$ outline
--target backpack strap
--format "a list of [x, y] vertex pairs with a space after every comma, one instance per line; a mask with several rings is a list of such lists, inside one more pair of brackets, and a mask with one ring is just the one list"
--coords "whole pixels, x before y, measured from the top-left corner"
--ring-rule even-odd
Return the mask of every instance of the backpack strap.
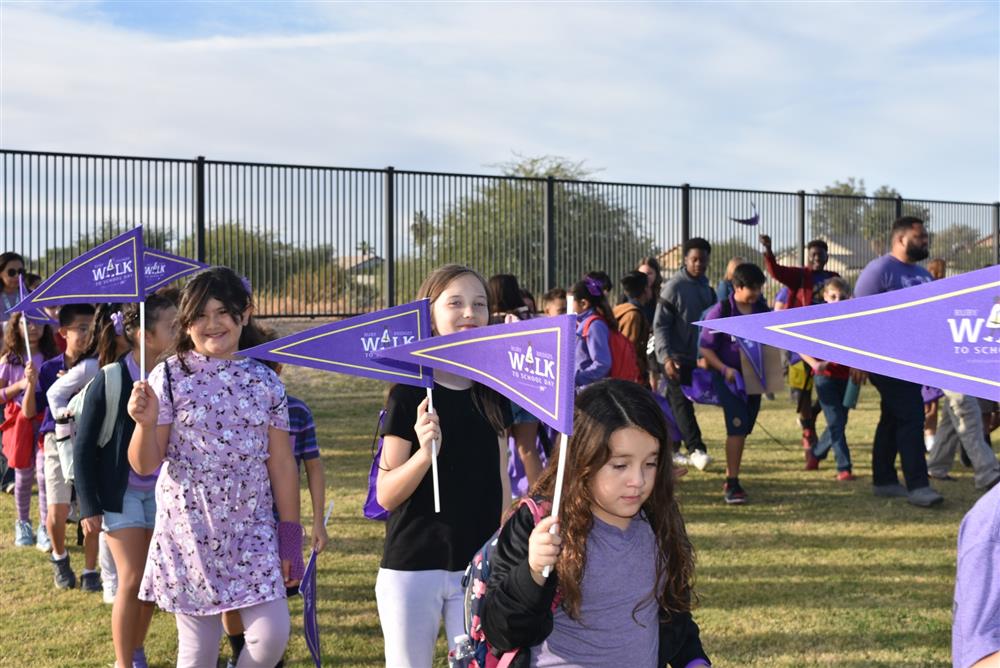
[[596, 320], [600, 319], [600, 315], [593, 314], [586, 319], [583, 324], [582, 337], [587, 338], [591, 324]]
[[124, 364], [120, 361], [104, 366], [101, 371], [105, 385], [105, 413], [98, 439], [98, 447], [103, 448], [111, 441], [118, 418], [119, 407], [124, 380], [122, 375], [126, 372], [121, 368]]

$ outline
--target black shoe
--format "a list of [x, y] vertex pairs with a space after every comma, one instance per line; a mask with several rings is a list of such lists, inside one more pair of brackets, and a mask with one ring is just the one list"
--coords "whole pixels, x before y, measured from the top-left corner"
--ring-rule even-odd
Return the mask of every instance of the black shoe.
[[727, 482], [724, 486], [724, 498], [726, 503], [732, 505], [741, 505], [747, 503], [747, 495], [737, 480], [736, 482], [732, 483]]
[[54, 583], [57, 589], [73, 589], [76, 585], [77, 579], [75, 574], [70, 566], [68, 553], [63, 559], [57, 560], [50, 558], [54, 573]]
[[103, 590], [101, 578], [99, 572], [85, 572], [80, 575], [81, 590], [88, 592], [102, 592]]

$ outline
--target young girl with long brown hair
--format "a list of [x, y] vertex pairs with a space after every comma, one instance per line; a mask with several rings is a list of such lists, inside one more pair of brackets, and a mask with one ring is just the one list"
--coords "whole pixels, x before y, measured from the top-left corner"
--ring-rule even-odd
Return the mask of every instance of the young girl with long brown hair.
[[[701, 645], [698, 628], [692, 619], [694, 556], [675, 495], [671, 453], [663, 414], [649, 392], [638, 384], [620, 380], [606, 380], [587, 387], [577, 396], [573, 435], [568, 444], [562, 505], [558, 519], [548, 516], [536, 524], [529, 508], [523, 505], [502, 529], [491, 557], [491, 575], [481, 609], [483, 630], [492, 647], [501, 653], [521, 648], [511, 667], [544, 666], [610, 666], [691, 668], [710, 665]], [[550, 466], [531, 491], [536, 498], [551, 499], [555, 492], [556, 469]], [[547, 566], [555, 568], [547, 578], [542, 573]]]
[[[377, 501], [390, 512], [383, 556], [376, 583], [376, 598], [384, 638], [385, 664], [394, 668], [431, 666], [442, 615], [449, 640], [464, 632], [462, 575], [469, 560], [499, 524], [501, 512], [510, 498], [507, 470], [507, 429], [511, 424], [510, 403], [481, 384], [446, 372], [434, 371], [434, 413], [429, 412], [424, 388], [403, 385], [392, 386], [388, 400], [381, 462], [377, 482]], [[445, 265], [428, 275], [416, 297], [431, 299], [432, 333], [442, 335], [488, 325], [490, 313], [487, 286], [480, 274], [462, 265]], [[434, 440], [438, 445], [438, 458], [441, 513], [434, 511], [431, 464]]]
[[44, 461], [42, 452], [37, 443], [38, 431], [42, 421], [41, 397], [37, 396], [38, 388], [38, 373], [43, 362], [58, 355], [50, 326], [27, 321], [27, 343], [30, 343], [31, 359], [27, 359], [25, 327], [22, 323], [23, 313], [14, 313], [4, 329], [3, 345], [0, 355], [0, 401], [5, 409], [1, 427], [3, 434], [3, 452], [15, 474], [14, 496], [17, 513], [15, 524], [15, 545], [22, 547], [35, 545], [36, 539], [29, 515], [32, 487], [37, 478], [40, 492], [39, 504], [40, 530], [45, 524], [47, 510], [44, 495]]

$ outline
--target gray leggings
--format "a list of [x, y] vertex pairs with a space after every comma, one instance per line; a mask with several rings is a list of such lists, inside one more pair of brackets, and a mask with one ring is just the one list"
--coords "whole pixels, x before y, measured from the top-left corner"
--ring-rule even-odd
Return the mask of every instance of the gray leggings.
[[[246, 643], [239, 657], [236, 668], [273, 668], [281, 660], [288, 642], [290, 630], [290, 619], [286, 598], [281, 598], [239, 610], [245, 630]], [[221, 614], [198, 616], [175, 614], [178, 636], [177, 668], [215, 668], [218, 662], [220, 641], [223, 633]]]

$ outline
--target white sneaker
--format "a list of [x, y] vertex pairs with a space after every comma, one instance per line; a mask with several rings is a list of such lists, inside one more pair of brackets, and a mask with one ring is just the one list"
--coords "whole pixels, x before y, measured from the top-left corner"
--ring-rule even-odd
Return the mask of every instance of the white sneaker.
[[695, 450], [688, 455], [688, 459], [692, 465], [696, 467], [700, 471], [704, 471], [712, 461], [712, 459], [704, 450]]
[[102, 586], [103, 594], [102, 592], [103, 603], [110, 605], [114, 604], [117, 583], [115, 582], [110, 583], [102, 580]]
[[689, 464], [689, 458], [683, 454], [679, 452], [675, 452], [673, 455], [673, 465], [678, 467], [685, 466]]

